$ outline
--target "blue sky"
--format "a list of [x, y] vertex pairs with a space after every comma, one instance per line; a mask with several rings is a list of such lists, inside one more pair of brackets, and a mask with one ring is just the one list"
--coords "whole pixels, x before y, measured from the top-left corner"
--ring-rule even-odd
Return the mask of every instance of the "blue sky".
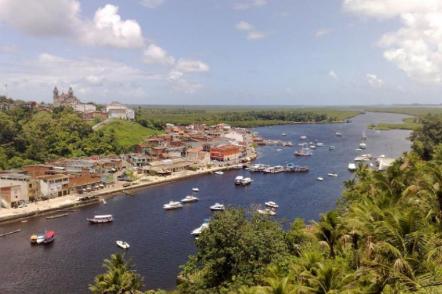
[[382, 0], [129, 0], [123, 1], [81, 0], [0, 0], [0, 93], [27, 100], [50, 101], [53, 85], [65, 90], [71, 85], [81, 100], [104, 103], [116, 100], [127, 103], [148, 104], [334, 105], [351, 104], [441, 103], [442, 57], [442, 5], [434, 0]]

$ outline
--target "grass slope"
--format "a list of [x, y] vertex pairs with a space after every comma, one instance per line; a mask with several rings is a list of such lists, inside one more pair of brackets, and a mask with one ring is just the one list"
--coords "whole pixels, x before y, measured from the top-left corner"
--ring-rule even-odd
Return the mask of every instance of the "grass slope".
[[128, 149], [137, 144], [142, 142], [146, 137], [150, 137], [158, 134], [162, 132], [144, 127], [137, 123], [136, 122], [120, 120], [115, 120], [100, 128], [100, 130], [106, 133], [114, 132], [114, 134], [120, 146], [124, 148], [124, 149]]

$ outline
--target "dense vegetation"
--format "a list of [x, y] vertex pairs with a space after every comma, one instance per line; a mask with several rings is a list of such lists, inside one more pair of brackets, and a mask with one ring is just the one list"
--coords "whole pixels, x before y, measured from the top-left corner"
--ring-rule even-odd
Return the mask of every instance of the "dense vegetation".
[[404, 118], [402, 123], [382, 123], [371, 125], [370, 128], [380, 130], [400, 129], [407, 130], [414, 130], [418, 129], [421, 125], [421, 120], [429, 114], [431, 115], [442, 116], [442, 107], [387, 107], [381, 108], [368, 108], [367, 111], [377, 112], [392, 113], [404, 114], [413, 115], [410, 117]]
[[147, 127], [162, 128], [167, 123], [171, 123], [181, 125], [187, 125], [195, 123], [204, 123], [210, 125], [221, 123], [226, 123], [238, 127], [251, 127], [299, 122], [327, 122], [344, 121], [358, 114], [358, 111], [346, 110], [342, 110], [331, 108], [278, 108], [228, 107], [198, 107], [165, 107], [161, 108], [149, 107], [139, 107], [137, 110], [137, 119], [140, 124]]
[[[422, 119], [422, 127], [413, 133], [413, 150], [399, 159], [387, 171], [379, 172], [361, 166], [357, 171], [354, 178], [345, 183], [345, 189], [336, 209], [321, 215], [319, 221], [307, 225], [301, 220], [295, 220], [288, 230], [283, 230], [281, 224], [266, 217], [253, 215], [237, 209], [230, 209], [213, 217], [209, 229], [205, 230], [196, 242], [197, 251], [182, 268], [181, 282], [173, 293], [375, 293], [442, 293], [442, 120], [436, 116], [429, 116]], [[142, 287], [138, 284], [125, 292], [109, 290], [94, 293], [140, 293]], [[103, 275], [111, 277], [117, 272], [108, 271]], [[90, 287], [95, 290], [99, 279]], [[120, 279], [114, 279], [115, 283], [120, 283]], [[164, 293], [151, 291], [147, 293]], [[112, 284], [110, 277], [107, 281]]]

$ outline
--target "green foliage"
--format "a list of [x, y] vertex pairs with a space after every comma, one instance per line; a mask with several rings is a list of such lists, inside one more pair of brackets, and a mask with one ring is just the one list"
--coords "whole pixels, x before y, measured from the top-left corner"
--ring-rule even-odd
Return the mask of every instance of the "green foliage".
[[413, 144], [412, 149], [425, 159], [431, 159], [434, 147], [442, 143], [442, 115], [427, 115], [421, 119], [422, 127], [416, 130], [413, 134]]

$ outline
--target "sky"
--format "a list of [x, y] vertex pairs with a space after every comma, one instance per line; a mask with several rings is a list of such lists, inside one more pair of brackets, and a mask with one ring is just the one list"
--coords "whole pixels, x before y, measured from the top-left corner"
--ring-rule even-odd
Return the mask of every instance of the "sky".
[[436, 0], [127, 0], [0, 0], [0, 95], [27, 100], [51, 102], [54, 85], [66, 92], [71, 85], [77, 97], [86, 102], [107, 103], [115, 100], [128, 104], [230, 105], [347, 105], [429, 103], [442, 103], [442, 1]]

